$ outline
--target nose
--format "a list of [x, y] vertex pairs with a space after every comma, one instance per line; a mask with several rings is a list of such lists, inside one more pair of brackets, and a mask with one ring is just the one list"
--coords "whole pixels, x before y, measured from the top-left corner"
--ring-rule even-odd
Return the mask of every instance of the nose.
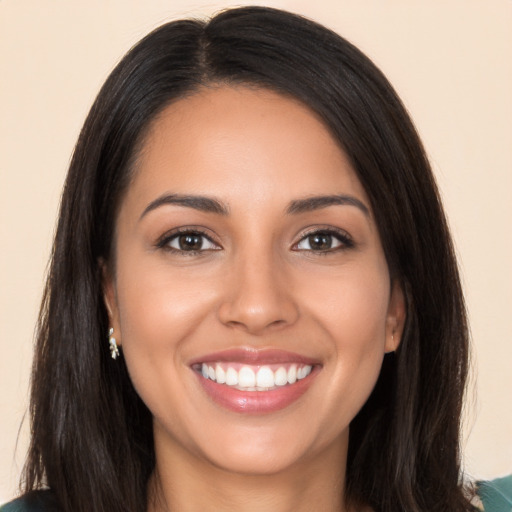
[[220, 321], [230, 327], [240, 329], [254, 335], [259, 335], [272, 330], [283, 328], [296, 322], [299, 316], [299, 309], [292, 292], [293, 288], [289, 278], [284, 270], [271, 255], [260, 255], [243, 258], [226, 277], [224, 284], [225, 288], [224, 297], [218, 311]]

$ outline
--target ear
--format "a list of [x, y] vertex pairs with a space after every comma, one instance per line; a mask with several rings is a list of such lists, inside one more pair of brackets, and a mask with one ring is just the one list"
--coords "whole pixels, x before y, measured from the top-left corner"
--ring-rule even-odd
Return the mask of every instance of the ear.
[[406, 306], [404, 294], [401, 283], [396, 278], [392, 283], [386, 323], [386, 333], [385, 352], [388, 353], [396, 351], [400, 343], [403, 334], [406, 317]]
[[121, 346], [121, 333], [119, 319], [119, 311], [117, 303], [117, 296], [115, 284], [115, 279], [107, 264], [104, 260], [100, 260], [99, 263], [102, 275], [102, 280], [103, 298], [105, 306], [106, 307], [109, 319], [109, 326], [114, 329], [114, 335], [117, 345]]

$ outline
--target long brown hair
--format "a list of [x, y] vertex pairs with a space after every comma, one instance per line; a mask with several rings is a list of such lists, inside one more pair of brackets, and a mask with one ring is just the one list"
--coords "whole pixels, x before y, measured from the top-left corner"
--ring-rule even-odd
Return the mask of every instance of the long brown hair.
[[148, 125], [166, 105], [208, 83], [245, 83], [271, 89], [296, 98], [317, 112], [347, 154], [370, 199], [390, 270], [406, 291], [407, 321], [402, 343], [395, 354], [387, 355], [372, 395], [351, 424], [347, 476], [347, 499], [362, 500], [381, 512], [461, 512], [470, 509], [460, 485], [459, 423], [467, 369], [468, 338], [464, 303], [452, 243], [431, 169], [410, 118], [388, 81], [368, 58], [343, 38], [316, 23], [286, 12], [256, 6], [225, 11], [207, 22], [188, 20], [171, 22], [155, 30], [132, 49], [110, 75], [92, 107], [76, 145], [63, 194], [50, 269], [40, 315], [31, 394], [32, 440], [24, 474], [26, 492], [49, 485], [63, 510], [71, 512], [146, 511], [146, 484], [155, 464], [151, 414], [133, 389], [124, 361], [110, 359], [107, 340], [107, 315], [103, 302], [99, 261], [113, 262], [115, 249], [112, 244], [117, 209], [130, 180], [134, 161]]

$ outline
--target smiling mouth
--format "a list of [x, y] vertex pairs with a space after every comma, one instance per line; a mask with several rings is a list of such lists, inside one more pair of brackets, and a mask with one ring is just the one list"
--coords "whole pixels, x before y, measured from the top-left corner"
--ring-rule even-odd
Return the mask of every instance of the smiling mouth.
[[274, 349], [257, 350], [244, 347], [213, 353], [191, 361], [190, 365], [195, 374], [202, 389], [208, 398], [223, 408], [233, 412], [255, 415], [273, 413], [287, 408], [300, 399], [313, 384], [322, 368], [321, 362], [295, 353]]
[[230, 362], [210, 362], [194, 365], [194, 369], [201, 374], [203, 378], [240, 391], [259, 392], [271, 391], [295, 384], [296, 382], [304, 379], [310, 375], [313, 369], [313, 365], [297, 363], [258, 365], [252, 365]]

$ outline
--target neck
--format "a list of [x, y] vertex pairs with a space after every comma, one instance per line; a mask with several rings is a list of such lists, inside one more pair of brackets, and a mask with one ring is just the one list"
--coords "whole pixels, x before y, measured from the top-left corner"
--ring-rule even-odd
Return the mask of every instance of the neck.
[[182, 450], [181, 456], [177, 457], [174, 449], [172, 460], [157, 449], [156, 467], [149, 484], [149, 499], [148, 512], [184, 512], [200, 510], [216, 511], [235, 510], [239, 512], [253, 512], [270, 509], [274, 512], [309, 512], [313, 510], [321, 510], [325, 512], [347, 512], [344, 503], [344, 487], [347, 441], [343, 439], [325, 448], [323, 452], [276, 473], [270, 474], [244, 474], [229, 472]]

